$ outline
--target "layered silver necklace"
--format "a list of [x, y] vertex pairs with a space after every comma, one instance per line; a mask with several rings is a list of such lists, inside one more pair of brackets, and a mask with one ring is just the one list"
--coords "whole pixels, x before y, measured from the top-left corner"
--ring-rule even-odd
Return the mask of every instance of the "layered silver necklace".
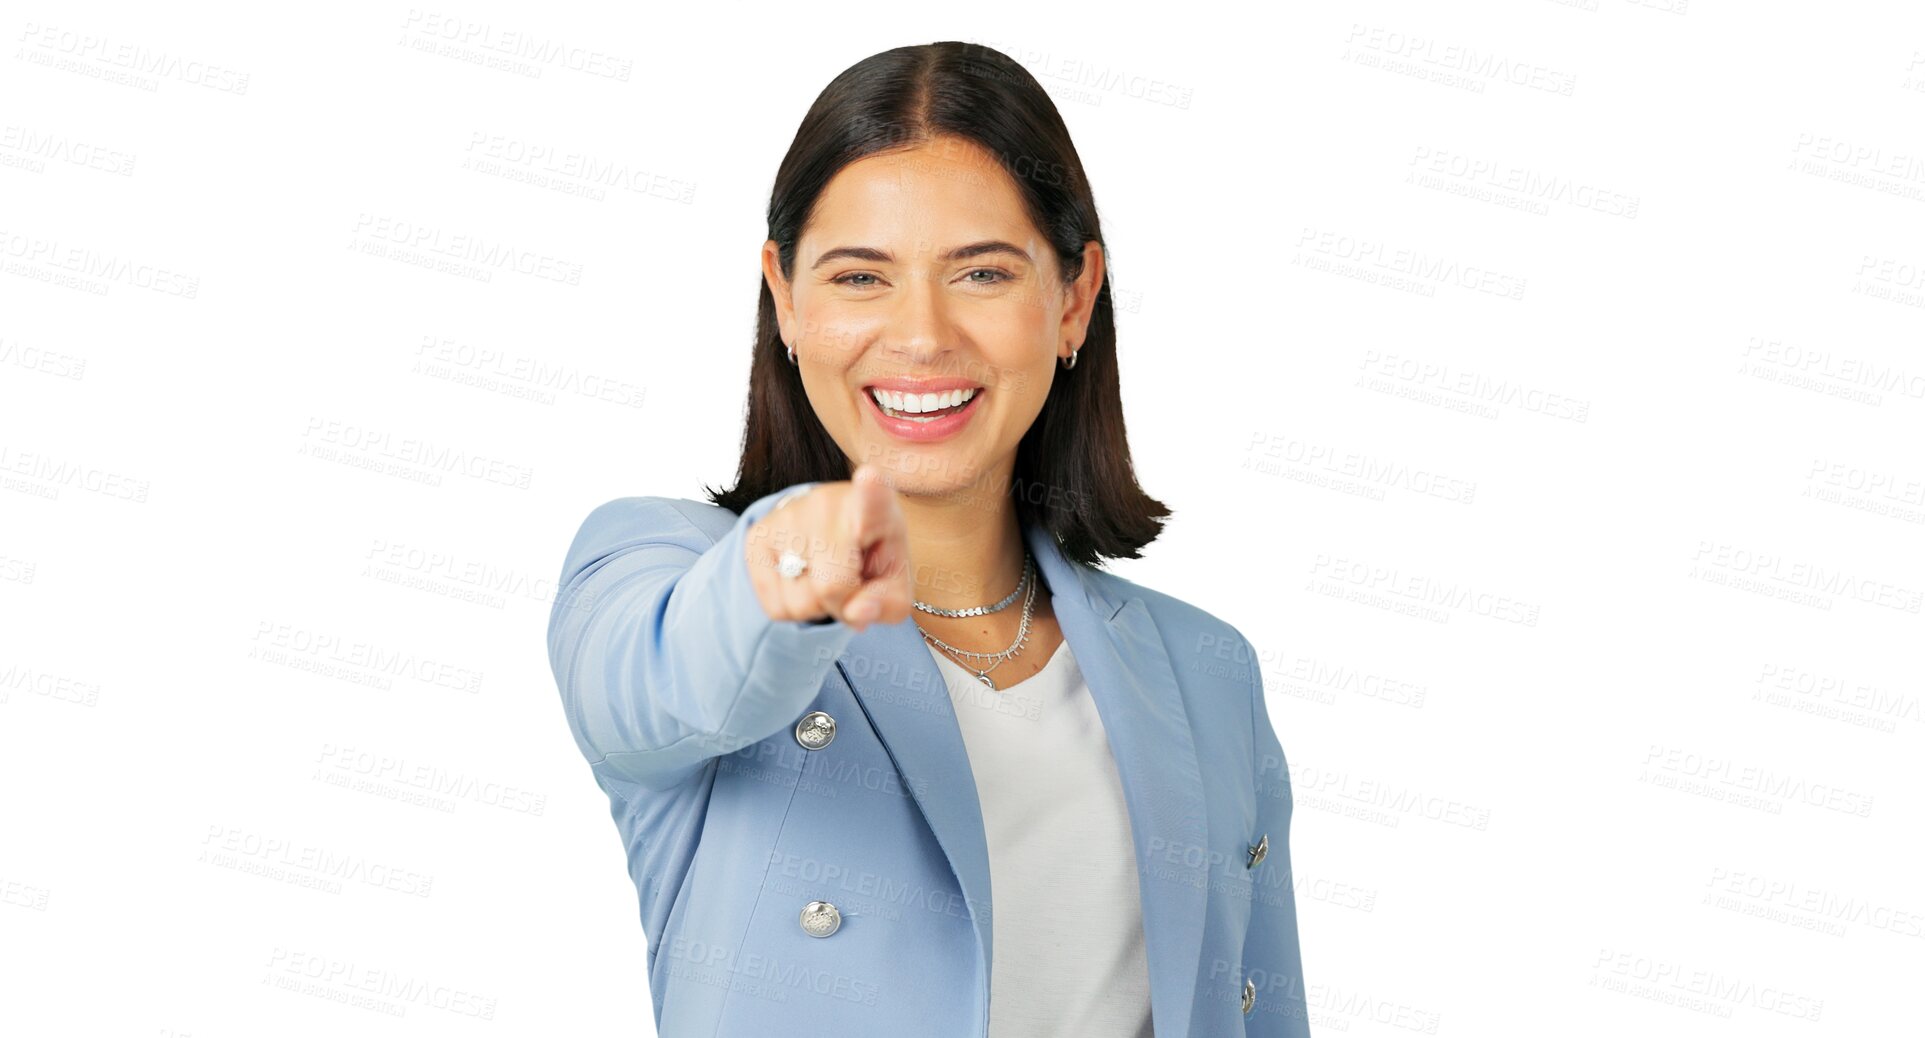
[[1020, 651], [1025, 644], [1032, 616], [1037, 582], [1031, 555], [1025, 547], [1023, 572], [1015, 589], [1001, 601], [990, 605], [951, 610], [929, 605], [918, 600], [912, 602], [916, 609], [935, 615], [958, 618], [986, 615], [1006, 608], [1026, 587], [1017, 637], [1013, 644], [1000, 652], [982, 653], [959, 649], [944, 642], [917, 624], [925, 639], [951, 656], [992, 662], [985, 665], [957, 660], [958, 665], [970, 670], [981, 683], [992, 689], [997, 688], [988, 673]]

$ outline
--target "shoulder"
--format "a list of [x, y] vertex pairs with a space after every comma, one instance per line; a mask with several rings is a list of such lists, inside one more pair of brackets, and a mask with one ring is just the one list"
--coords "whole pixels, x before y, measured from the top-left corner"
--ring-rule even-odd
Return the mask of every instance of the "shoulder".
[[[1118, 618], [1141, 609], [1126, 625], [1141, 646], [1153, 639], [1160, 642], [1167, 661], [1145, 659], [1139, 664], [1154, 674], [1165, 661], [1188, 717], [1199, 760], [1225, 763], [1220, 770], [1225, 782], [1257, 769], [1258, 728], [1262, 692], [1259, 660], [1250, 642], [1237, 627], [1212, 612], [1183, 599], [1094, 568], [1095, 583], [1109, 599], [1120, 604]], [[1247, 764], [1247, 773], [1228, 765], [1231, 761]]]
[[737, 514], [702, 500], [658, 496], [630, 496], [609, 500], [593, 508], [581, 521], [569, 548], [563, 574], [564, 583], [598, 560], [620, 552], [648, 545], [681, 548], [698, 555], [719, 541], [737, 520]]
[[1093, 584], [1119, 606], [1133, 599], [1140, 600], [1161, 636], [1173, 670], [1180, 674], [1207, 674], [1230, 678], [1233, 685], [1250, 682], [1257, 662], [1252, 645], [1237, 627], [1208, 610], [1176, 596], [1097, 568], [1088, 568]]
[[719, 540], [738, 518], [737, 514], [708, 502], [694, 499], [657, 496], [631, 496], [610, 500], [595, 507], [582, 522], [582, 529], [598, 532], [649, 534], [672, 534], [699, 533], [712, 541]]

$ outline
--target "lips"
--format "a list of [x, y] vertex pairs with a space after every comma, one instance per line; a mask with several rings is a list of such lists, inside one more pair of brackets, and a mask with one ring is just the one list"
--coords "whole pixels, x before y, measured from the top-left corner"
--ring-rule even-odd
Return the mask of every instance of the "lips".
[[905, 380], [886, 380], [863, 388], [862, 396], [869, 402], [868, 412], [883, 431], [900, 440], [919, 443], [940, 441], [956, 434], [974, 417], [986, 392], [982, 387], [966, 382], [946, 387], [930, 383], [916, 383]]

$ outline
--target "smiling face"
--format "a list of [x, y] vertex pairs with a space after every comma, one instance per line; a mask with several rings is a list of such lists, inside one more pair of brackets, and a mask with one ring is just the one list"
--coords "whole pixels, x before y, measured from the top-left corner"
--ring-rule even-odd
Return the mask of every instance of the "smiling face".
[[843, 167], [826, 185], [796, 246], [792, 276], [784, 282], [774, 241], [763, 246], [763, 270], [774, 297], [782, 339], [797, 352], [802, 383], [816, 415], [854, 465], [869, 461], [887, 469], [898, 492], [938, 496], [971, 486], [1000, 494], [1013, 474], [1017, 446], [1043, 406], [1059, 359], [1082, 344], [1103, 272], [1101, 246], [1086, 242], [1084, 269], [1074, 283], [1064, 283], [1054, 250], [1026, 213], [1017, 185], [991, 154], [966, 139], [938, 137], [917, 147], [868, 156]]

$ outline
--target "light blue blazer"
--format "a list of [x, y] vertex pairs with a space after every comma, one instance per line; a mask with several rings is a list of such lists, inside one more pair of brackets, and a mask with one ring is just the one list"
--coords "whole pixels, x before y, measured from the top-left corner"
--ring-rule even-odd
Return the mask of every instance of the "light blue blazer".
[[[665, 1038], [790, 1034], [839, 1038], [986, 1035], [995, 903], [976, 786], [945, 682], [912, 620], [868, 628], [769, 620], [754, 593], [745, 560], [745, 532], [781, 495], [768, 494], [738, 515], [705, 502], [657, 497], [624, 497], [594, 508], [574, 538], [560, 577], [547, 643], [566, 718], [612, 809], [639, 898], [656, 1027]], [[1041, 526], [1022, 531], [1051, 593], [1055, 615], [1098, 708], [1122, 781], [1136, 854], [1157, 1038], [1309, 1035], [1287, 838], [1293, 803], [1285, 760], [1267, 713], [1254, 652], [1237, 630], [1203, 610], [1066, 557]], [[803, 929], [804, 905], [830, 903], [840, 924], [824, 937]]]

